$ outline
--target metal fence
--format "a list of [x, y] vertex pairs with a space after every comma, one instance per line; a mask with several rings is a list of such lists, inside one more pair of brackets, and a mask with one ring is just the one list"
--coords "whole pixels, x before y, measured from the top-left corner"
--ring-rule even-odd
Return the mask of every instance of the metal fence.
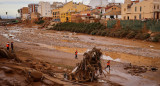
[[[147, 20], [143, 21], [139, 20], [120, 20], [120, 24], [122, 29], [129, 29], [138, 30], [142, 30], [145, 26], [146, 28], [147, 29], [153, 32], [160, 32], [160, 20]], [[107, 28], [110, 28], [108, 29], [113, 28], [114, 28], [117, 22], [117, 20], [108, 20], [107, 23]]]

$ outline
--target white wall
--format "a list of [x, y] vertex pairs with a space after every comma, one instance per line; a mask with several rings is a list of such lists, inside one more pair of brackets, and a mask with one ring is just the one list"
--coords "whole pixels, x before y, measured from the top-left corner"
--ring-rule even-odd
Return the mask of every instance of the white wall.
[[51, 11], [51, 7], [49, 2], [41, 2], [43, 1], [39, 2], [38, 11], [39, 14], [40, 12], [41, 17], [52, 17]]

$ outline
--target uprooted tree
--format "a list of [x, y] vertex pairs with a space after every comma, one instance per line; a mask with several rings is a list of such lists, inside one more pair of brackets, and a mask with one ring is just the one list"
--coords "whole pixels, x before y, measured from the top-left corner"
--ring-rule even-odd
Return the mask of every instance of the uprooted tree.
[[76, 68], [69, 74], [68, 75], [67, 79], [68, 77], [68, 81], [69, 80], [80, 82], [84, 82], [91, 81], [91, 82], [97, 80], [99, 75], [101, 75], [103, 73], [100, 59], [102, 54], [101, 50], [99, 49], [93, 48], [91, 51], [84, 53], [83, 57], [84, 56], [83, 60], [79, 63], [78, 63]]

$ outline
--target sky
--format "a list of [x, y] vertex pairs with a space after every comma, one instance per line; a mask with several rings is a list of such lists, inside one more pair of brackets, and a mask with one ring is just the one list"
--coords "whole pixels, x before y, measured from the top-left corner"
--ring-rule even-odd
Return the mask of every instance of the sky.
[[[65, 0], [0, 0], [0, 16], [3, 18], [7, 18], [6, 13], [7, 11], [8, 13], [8, 18], [15, 18], [17, 16], [18, 18], [19, 15], [17, 11], [19, 9], [23, 7], [27, 7], [29, 5], [27, 4], [34, 3], [38, 3], [40, 1], [46, 1], [51, 3], [52, 4], [54, 2], [65, 2]], [[90, 0], [83, 0], [83, 3], [87, 5], [89, 4]], [[114, 0], [117, 2], [122, 2], [123, 4], [124, 0]], [[82, 0], [72, 0], [75, 2], [82, 2]], [[69, 1], [73, 1], [71, 0], [66, 0]]]

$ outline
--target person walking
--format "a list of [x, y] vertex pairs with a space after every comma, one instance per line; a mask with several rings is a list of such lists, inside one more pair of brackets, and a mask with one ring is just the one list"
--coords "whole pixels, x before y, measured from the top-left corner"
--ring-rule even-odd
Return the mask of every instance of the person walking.
[[110, 71], [110, 59], [107, 63], [107, 67], [105, 68], [108, 68], [108, 66]]
[[78, 53], [76, 49], [75, 55], [75, 59], [78, 59], [77, 56]]
[[13, 45], [13, 42], [11, 42], [11, 48], [13, 52], [13, 47], [14, 49]]
[[9, 50], [9, 42], [8, 41], [6, 45], [8, 52]]

